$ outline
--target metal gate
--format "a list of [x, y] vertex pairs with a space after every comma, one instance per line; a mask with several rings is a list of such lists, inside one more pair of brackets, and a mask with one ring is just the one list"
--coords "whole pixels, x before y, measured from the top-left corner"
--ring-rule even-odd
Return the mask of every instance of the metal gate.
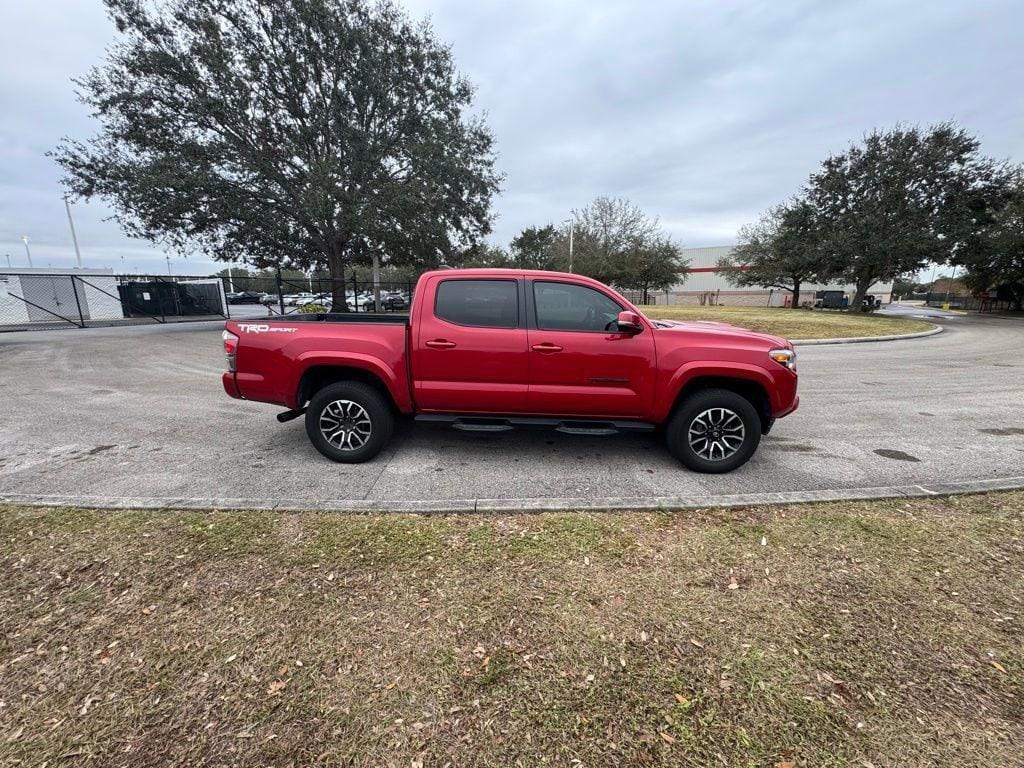
[[88, 306], [84, 293], [79, 292], [73, 281], [64, 276], [50, 275], [21, 275], [20, 280], [22, 292], [30, 322], [54, 322], [55, 316], [78, 320], [89, 319]]

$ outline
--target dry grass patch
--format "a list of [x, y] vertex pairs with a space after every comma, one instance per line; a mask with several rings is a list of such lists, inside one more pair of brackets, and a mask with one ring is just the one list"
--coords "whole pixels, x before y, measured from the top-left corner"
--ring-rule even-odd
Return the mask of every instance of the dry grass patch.
[[706, 320], [730, 323], [738, 326], [795, 340], [808, 339], [860, 337], [908, 334], [929, 330], [935, 327], [932, 323], [915, 319], [866, 314], [853, 314], [835, 311], [771, 308], [719, 306], [643, 306], [642, 309], [649, 318], [685, 321]]
[[970, 497], [667, 513], [412, 516], [195, 512], [132, 513], [10, 507], [0, 513], [3, 580], [0, 591], [0, 765], [181, 765], [530, 766], [539, 765], [762, 766], [1007, 765], [1018, 764], [1024, 739], [1024, 654], [1020, 630], [1024, 592], [1024, 493]]

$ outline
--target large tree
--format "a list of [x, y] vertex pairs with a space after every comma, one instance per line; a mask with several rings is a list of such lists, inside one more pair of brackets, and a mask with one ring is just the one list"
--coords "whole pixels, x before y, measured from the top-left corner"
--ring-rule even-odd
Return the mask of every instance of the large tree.
[[64, 140], [54, 155], [65, 171], [65, 183], [76, 196], [107, 198], [126, 232], [183, 249], [198, 247], [221, 260], [243, 260], [259, 267], [287, 263], [303, 268], [320, 265], [340, 279], [347, 261], [385, 255], [397, 262], [436, 263], [455, 250], [471, 245], [490, 230], [490, 201], [498, 186], [490, 132], [480, 120], [467, 116], [473, 87], [456, 72], [450, 49], [438, 41], [428, 23], [414, 23], [389, 0], [164, 0], [103, 0], [122, 37], [109, 49], [105, 62], [78, 83], [80, 99], [91, 108], [99, 124], [99, 134], [89, 141]]
[[815, 211], [823, 238], [822, 246], [832, 254], [834, 272], [856, 286], [850, 310], [859, 311], [866, 292], [873, 283], [895, 279], [899, 275], [922, 269], [930, 262], [946, 262], [975, 228], [971, 202], [1000, 170], [978, 152], [979, 142], [956, 125], [945, 123], [930, 128], [904, 127], [869, 133], [863, 141], [826, 160], [819, 171], [811, 176], [806, 195]]
[[756, 286], [781, 289], [791, 293], [793, 307], [799, 307], [802, 284], [813, 280], [827, 278], [830, 262], [821, 246], [814, 209], [806, 200], [798, 198], [769, 210], [759, 221], [740, 230], [739, 243], [730, 256], [719, 260], [717, 267], [731, 284], [739, 286]]
[[689, 271], [689, 262], [682, 257], [680, 247], [668, 237], [660, 235], [645, 242], [638, 243], [626, 249], [619, 259], [611, 279], [612, 283], [622, 289], [639, 291], [641, 304], [649, 304], [651, 292], [667, 290], [674, 285], [684, 282]]
[[953, 263], [966, 267], [965, 283], [977, 292], [995, 291], [998, 297], [1010, 302], [1016, 311], [1024, 310], [1024, 169], [1013, 169], [1003, 196], [990, 196], [998, 202], [981, 218], [982, 224], [968, 244], [953, 256]]
[[449, 262], [449, 266], [464, 268], [509, 268], [515, 266], [507, 252], [499, 246], [494, 246], [482, 241], [453, 256]]
[[[679, 247], [661, 230], [658, 220], [649, 216], [629, 200], [599, 197], [586, 207], [573, 212], [573, 222], [558, 233], [554, 244], [555, 262], [560, 268], [586, 275], [621, 288], [641, 291], [645, 302], [649, 291], [660, 290], [684, 281], [688, 271], [687, 263], [681, 257]], [[572, 237], [572, 258], [568, 257], [570, 226]]]
[[[607, 197], [599, 197], [584, 208], [573, 211], [571, 262], [565, 265], [569, 270], [611, 283], [619, 273], [621, 261], [627, 251], [652, 241], [660, 235], [658, 221], [646, 215], [639, 207], [627, 200]], [[570, 255], [565, 248], [567, 243], [564, 231], [559, 241], [559, 250], [564, 261], [568, 260]]]
[[556, 230], [552, 224], [541, 227], [532, 226], [524, 229], [511, 241], [510, 246], [512, 261], [516, 267], [528, 269], [551, 269], [555, 262], [555, 254]]

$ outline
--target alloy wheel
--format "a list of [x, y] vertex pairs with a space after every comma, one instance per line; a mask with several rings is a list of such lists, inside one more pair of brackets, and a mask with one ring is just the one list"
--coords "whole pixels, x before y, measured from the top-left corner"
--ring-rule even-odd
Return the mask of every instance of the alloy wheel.
[[691, 421], [688, 430], [688, 442], [690, 447], [697, 456], [710, 461], [721, 461], [734, 455], [743, 444], [746, 432], [742, 419], [734, 412], [726, 408], [717, 407], [704, 410]]
[[326, 405], [320, 414], [319, 427], [324, 439], [332, 446], [343, 451], [354, 451], [363, 447], [369, 439], [372, 431], [372, 422], [366, 410], [359, 404], [350, 400], [334, 400]]

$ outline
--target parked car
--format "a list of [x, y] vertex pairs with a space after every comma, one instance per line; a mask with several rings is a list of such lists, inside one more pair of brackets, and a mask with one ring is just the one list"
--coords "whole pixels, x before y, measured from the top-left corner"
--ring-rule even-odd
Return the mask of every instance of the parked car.
[[303, 303], [316, 297], [312, 292], [299, 292], [299, 293], [287, 295], [283, 296], [285, 306], [299, 306]]
[[329, 293], [318, 293], [316, 294], [302, 294], [294, 302], [295, 306], [300, 307], [310, 304], [322, 304], [332, 295]]
[[387, 310], [393, 311], [402, 309], [406, 309], [409, 305], [407, 297], [399, 292], [390, 292], [382, 295], [382, 303]]
[[690, 469], [712, 473], [731, 471], [745, 463], [777, 419], [798, 408], [796, 353], [790, 341], [721, 323], [650, 320], [612, 288], [580, 275], [538, 271], [469, 269], [427, 272], [419, 279], [410, 314], [383, 313], [315, 314], [258, 321], [227, 321], [223, 337], [228, 366], [221, 383], [231, 397], [276, 404], [288, 409], [277, 417], [282, 422], [304, 415], [307, 436], [324, 457], [352, 464], [372, 459], [390, 441], [396, 417], [404, 416], [474, 432], [499, 432], [518, 427], [543, 427], [570, 434], [601, 435], [663, 428], [670, 452]]
[[225, 294], [228, 304], [247, 304], [262, 303], [267, 294], [255, 291], [243, 291], [239, 292], [230, 292]]

